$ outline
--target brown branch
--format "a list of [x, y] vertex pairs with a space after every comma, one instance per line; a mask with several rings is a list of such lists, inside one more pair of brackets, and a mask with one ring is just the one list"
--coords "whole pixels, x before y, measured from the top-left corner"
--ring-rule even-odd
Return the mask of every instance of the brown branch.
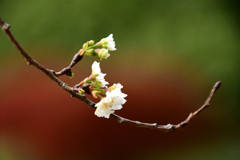
[[72, 76], [72, 70], [71, 72], [72, 67], [76, 65], [79, 61], [82, 61], [80, 60], [84, 57], [80, 55], [80, 52], [79, 52], [75, 54], [73, 58], [68, 67], [64, 68], [60, 71], [55, 73], [56, 76], [58, 76], [56, 77], [61, 76], [65, 74], [70, 77]]
[[16, 47], [25, 59], [26, 60], [28, 65], [32, 65], [36, 67], [36, 68], [40, 70], [44, 73], [50, 78], [54, 81], [65, 90], [70, 93], [71, 96], [74, 97], [75, 97], [86, 103], [89, 107], [94, 108], [95, 108], [95, 103], [87, 99], [85, 95], [81, 95], [75, 92], [73, 88], [74, 87], [71, 87], [67, 84], [63, 82], [59, 79], [56, 76], [54, 71], [52, 70], [50, 70], [41, 65], [36, 61], [29, 56], [23, 49], [18, 42], [17, 42], [12, 34], [9, 29], [10, 27], [10, 25], [6, 23], [0, 18], [0, 24], [3, 31], [5, 32], [12, 42]]
[[[0, 18], [0, 25], [2, 29], [7, 35], [15, 46], [26, 60], [28, 65], [32, 65], [43, 72], [44, 73], [50, 78], [54, 81], [66, 91], [70, 93], [71, 96], [77, 98], [85, 103], [90, 107], [96, 109], [95, 105], [96, 104], [88, 99], [87, 99], [85, 95], [81, 95], [77, 93], [78, 89], [74, 87], [71, 87], [67, 84], [63, 82], [59, 79], [57, 77], [65, 74], [68, 75], [72, 74], [71, 69], [72, 67], [82, 59], [82, 56], [80, 56], [79, 52], [75, 54], [69, 66], [65, 68], [59, 72], [55, 72], [46, 68], [30, 57], [24, 50], [16, 40], [9, 30], [10, 26], [10, 25], [6, 23]], [[210, 101], [215, 92], [218, 90], [221, 85], [221, 81], [217, 81], [219, 82], [216, 82], [211, 91], [207, 99], [203, 105], [197, 110], [193, 113], [190, 113], [187, 119], [176, 125], [169, 124], [165, 125], [159, 125], [156, 123], [145, 123], [137, 121], [130, 120], [119, 116], [115, 114], [111, 114], [110, 116], [114, 119], [120, 123], [124, 123], [138, 127], [143, 127], [153, 129], [155, 129], [167, 132], [173, 130], [183, 127], [188, 124], [189, 121], [203, 110], [210, 105]]]
[[169, 124], [165, 125], [159, 125], [156, 123], [144, 123], [137, 121], [130, 120], [119, 116], [115, 114], [111, 114], [111, 117], [115, 119], [120, 123], [126, 123], [130, 125], [132, 125], [138, 127], [143, 127], [153, 129], [161, 130], [167, 132], [173, 130], [175, 130], [182, 127], [186, 126], [191, 119], [193, 118], [207, 107], [210, 106], [210, 101], [215, 92], [219, 89], [221, 85], [221, 81], [217, 81], [219, 82], [216, 82], [211, 91], [207, 99], [203, 105], [197, 110], [193, 113], [190, 113], [188, 117], [183, 121], [180, 123], [176, 125]]

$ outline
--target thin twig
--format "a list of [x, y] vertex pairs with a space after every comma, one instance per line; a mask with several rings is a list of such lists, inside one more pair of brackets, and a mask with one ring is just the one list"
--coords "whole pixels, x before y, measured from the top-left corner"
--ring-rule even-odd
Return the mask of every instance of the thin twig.
[[80, 60], [84, 57], [80, 55], [80, 52], [79, 52], [77, 53], [73, 56], [73, 58], [68, 67], [64, 68], [60, 71], [55, 73], [56, 76], [58, 77], [64, 75], [64, 74], [70, 77], [72, 76], [72, 70], [71, 72], [72, 67], [76, 65], [79, 61], [82, 61]]
[[219, 89], [221, 85], [221, 81], [217, 81], [219, 82], [216, 82], [211, 91], [207, 99], [203, 105], [197, 110], [193, 113], [190, 113], [186, 120], [185, 120], [180, 123], [176, 125], [169, 124], [165, 125], [159, 125], [156, 123], [144, 123], [137, 121], [130, 120], [119, 116], [115, 114], [111, 114], [111, 117], [115, 119], [120, 123], [125, 123], [138, 127], [143, 127], [153, 129], [161, 130], [167, 132], [171, 130], [175, 130], [182, 127], [186, 126], [191, 119], [193, 118], [207, 107], [210, 106], [210, 101], [215, 92]]
[[[96, 109], [95, 105], [96, 104], [88, 99], [87, 99], [85, 95], [81, 95], [75, 91], [77, 91], [76, 87], [71, 87], [67, 84], [63, 82], [59, 79], [57, 77], [65, 74], [69, 76], [71, 76], [72, 72], [71, 73], [71, 68], [82, 59], [82, 56], [78, 53], [75, 54], [69, 66], [65, 68], [59, 72], [55, 72], [46, 68], [40, 64], [28, 55], [16, 40], [9, 30], [10, 26], [10, 25], [6, 23], [0, 18], [0, 24], [2, 29], [7, 35], [15, 46], [26, 60], [28, 65], [32, 65], [43, 72], [44, 73], [51, 79], [54, 81], [66, 91], [70, 93], [71, 96], [77, 98], [85, 103], [90, 107]], [[167, 132], [173, 130], [183, 127], [188, 124], [189, 121], [203, 110], [210, 105], [210, 101], [215, 92], [219, 89], [221, 85], [221, 81], [217, 81], [219, 82], [216, 82], [211, 91], [208, 97], [205, 102], [199, 109], [192, 113], [191, 112], [187, 118], [187, 119], [176, 125], [169, 124], [165, 125], [159, 125], [156, 123], [145, 123], [137, 121], [130, 120], [119, 116], [115, 114], [111, 114], [111, 117], [120, 123], [124, 123], [138, 127], [143, 127], [153, 129], [155, 129]]]

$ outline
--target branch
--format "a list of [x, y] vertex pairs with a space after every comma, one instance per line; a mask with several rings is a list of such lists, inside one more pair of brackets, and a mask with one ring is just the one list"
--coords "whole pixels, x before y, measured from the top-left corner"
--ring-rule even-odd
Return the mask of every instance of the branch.
[[6, 23], [0, 18], [0, 24], [2, 29], [7, 35], [12, 42], [22, 55], [25, 59], [26, 60], [28, 65], [32, 65], [36, 67], [36, 68], [40, 70], [44, 73], [51, 79], [54, 81], [65, 90], [70, 93], [71, 96], [74, 97], [75, 97], [86, 103], [89, 107], [94, 108], [95, 108], [95, 103], [87, 99], [85, 95], [81, 95], [77, 93], [76, 93], [74, 88], [69, 86], [69, 85], [63, 82], [59, 79], [57, 77], [54, 71], [46, 68], [40, 64], [28, 55], [26, 52], [20, 45], [16, 40], [12, 34], [9, 29], [10, 27], [10, 25]]
[[[29, 56], [16, 40], [12, 34], [9, 29], [10, 25], [6, 23], [0, 18], [0, 24], [2, 29], [6, 34], [25, 59], [28, 65], [32, 65], [43, 72], [44, 73], [51, 79], [54, 81], [62, 88], [66, 91], [70, 93], [71, 96], [76, 98], [82, 101], [88, 105], [90, 107], [96, 109], [95, 105], [96, 104], [88, 99], [87, 99], [85, 95], [81, 95], [75, 91], [77, 91], [76, 87], [72, 87], [58, 79], [57, 77], [65, 74], [69, 76], [71, 76], [72, 75], [71, 68], [82, 59], [82, 56], [80, 56], [79, 52], [75, 54], [69, 66], [65, 68], [58, 72], [55, 72], [46, 68]], [[178, 129], [187, 125], [192, 118], [193, 118], [210, 105], [210, 101], [215, 92], [219, 89], [221, 85], [221, 81], [217, 81], [219, 82], [216, 82], [211, 91], [208, 97], [205, 102], [199, 109], [192, 113], [191, 112], [187, 118], [187, 119], [176, 125], [169, 124], [165, 125], [159, 125], [156, 123], [145, 123], [137, 121], [130, 120], [117, 115], [118, 114], [111, 114], [110, 116], [121, 124], [124, 123], [138, 127], [143, 127], [153, 129], [155, 129], [167, 132], [169, 131]]]
[[71, 62], [68, 67], [64, 68], [60, 71], [55, 73], [55, 74], [57, 77], [65, 74], [70, 77], [74, 76], [73, 75], [72, 70], [71, 72], [72, 67], [76, 65], [79, 61], [82, 61], [80, 60], [84, 57], [80, 55], [80, 52], [79, 52], [75, 54]]
[[153, 129], [161, 130], [167, 132], [169, 131], [178, 129], [187, 125], [189, 121], [210, 105], [210, 101], [215, 92], [219, 89], [221, 85], [221, 81], [217, 81], [219, 82], [216, 82], [211, 91], [208, 97], [205, 102], [199, 109], [192, 113], [190, 113], [188, 117], [183, 121], [176, 125], [169, 124], [165, 125], [159, 125], [156, 123], [144, 123], [137, 121], [130, 120], [119, 116], [115, 114], [111, 114], [111, 117], [115, 119], [120, 123], [126, 123], [130, 125], [132, 125], [138, 127], [143, 127]]

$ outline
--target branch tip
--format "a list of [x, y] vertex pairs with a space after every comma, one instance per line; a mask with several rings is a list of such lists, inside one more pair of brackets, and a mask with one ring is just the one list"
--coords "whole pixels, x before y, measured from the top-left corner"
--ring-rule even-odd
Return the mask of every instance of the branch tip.
[[219, 81], [215, 83], [214, 88], [216, 92], [220, 87], [222, 83], [223, 82]]
[[10, 25], [6, 23], [0, 18], [0, 24], [3, 31], [4, 29], [5, 33], [10, 27]]

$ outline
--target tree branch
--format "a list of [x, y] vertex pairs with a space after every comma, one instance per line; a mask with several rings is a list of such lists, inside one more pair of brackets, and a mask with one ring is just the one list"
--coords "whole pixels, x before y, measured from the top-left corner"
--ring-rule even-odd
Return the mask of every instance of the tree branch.
[[0, 24], [3, 31], [5, 32], [12, 42], [16, 47], [25, 59], [26, 60], [28, 65], [32, 65], [36, 67], [36, 68], [40, 70], [44, 73], [50, 78], [54, 81], [65, 90], [68, 92], [69, 92], [72, 97], [75, 97], [86, 103], [89, 107], [94, 108], [95, 108], [95, 103], [87, 99], [85, 95], [81, 95], [75, 92], [73, 88], [74, 87], [71, 87], [67, 84], [63, 82], [59, 79], [58, 79], [53, 70], [50, 70], [41, 65], [36, 61], [29, 56], [15, 39], [13, 35], [12, 34], [9, 29], [10, 27], [10, 25], [6, 23], [0, 18]]
[[216, 82], [211, 91], [206, 101], [205, 102], [199, 109], [192, 113], [190, 113], [188, 117], [183, 121], [176, 125], [169, 124], [165, 125], [159, 125], [156, 123], [144, 123], [137, 121], [130, 120], [119, 116], [115, 114], [112, 114], [111, 117], [115, 119], [120, 123], [126, 123], [130, 125], [132, 125], [138, 127], [143, 127], [153, 129], [161, 130], [167, 132], [169, 131], [178, 129], [187, 125], [189, 121], [202, 111], [209, 106], [210, 106], [210, 101], [215, 92], [219, 89], [221, 85], [221, 81], [217, 81], [219, 82]]
[[84, 57], [80, 55], [80, 52], [79, 52], [75, 54], [71, 62], [68, 67], [64, 68], [60, 71], [55, 73], [55, 74], [57, 77], [65, 74], [70, 77], [72, 77], [72, 73], [73, 74], [71, 70], [73, 66], [74, 66], [80, 61], [82, 61], [80, 60]]
[[[96, 109], [95, 105], [96, 104], [88, 99], [87, 99], [85, 95], [81, 95], [75, 91], [77, 91], [76, 87], [72, 87], [58, 79], [57, 77], [65, 74], [69, 76], [71, 76], [72, 75], [71, 68], [82, 59], [82, 56], [80, 56], [79, 52], [75, 54], [71, 62], [68, 67], [64, 68], [60, 71], [59, 72], [55, 72], [46, 68], [29, 56], [16, 40], [12, 34], [9, 29], [10, 25], [6, 23], [0, 18], [0, 24], [2, 29], [7, 35], [11, 41], [19, 51], [25, 59], [28, 65], [32, 65], [43, 72], [44, 73], [51, 79], [54, 81], [66, 91], [70, 93], [71, 96], [76, 98], [82, 101], [88, 105], [90, 107]], [[159, 125], [156, 123], [145, 123], [137, 121], [130, 120], [119, 116], [116, 114], [111, 114], [110, 116], [121, 124], [124, 123], [138, 127], [143, 127], [153, 129], [155, 129], [167, 132], [169, 131], [178, 129], [188, 124], [190, 120], [210, 105], [210, 101], [215, 92], [219, 89], [221, 85], [221, 81], [217, 81], [219, 82], [216, 82], [211, 91], [208, 97], [205, 102], [199, 109], [192, 113], [191, 112], [187, 118], [187, 119], [176, 125], [169, 124], [165, 125]]]

